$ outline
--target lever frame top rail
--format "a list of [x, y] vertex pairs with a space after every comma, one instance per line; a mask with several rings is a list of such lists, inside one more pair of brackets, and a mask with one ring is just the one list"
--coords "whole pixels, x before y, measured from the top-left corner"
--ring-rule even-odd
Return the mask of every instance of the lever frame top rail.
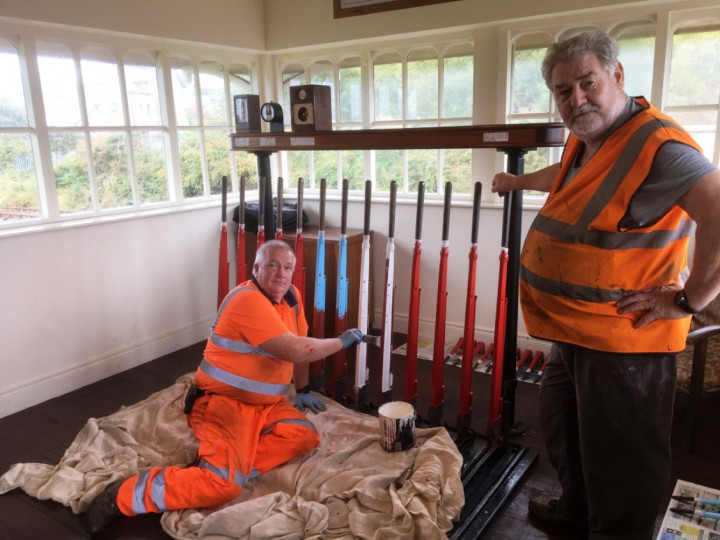
[[382, 128], [367, 130], [341, 130], [314, 132], [236, 133], [230, 134], [230, 146], [231, 150], [252, 152], [263, 151], [313, 150], [355, 150], [416, 149], [482, 148], [504, 149], [509, 148], [529, 148], [563, 146], [566, 138], [564, 125], [560, 123], [532, 123], [530, 124], [513, 124], [429, 127], [386, 129]]

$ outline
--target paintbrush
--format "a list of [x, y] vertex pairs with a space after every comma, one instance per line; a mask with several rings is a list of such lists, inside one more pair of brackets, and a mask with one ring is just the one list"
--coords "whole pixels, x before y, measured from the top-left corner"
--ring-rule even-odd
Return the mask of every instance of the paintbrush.
[[678, 514], [697, 517], [708, 518], [717, 520], [720, 519], [720, 512], [710, 512], [699, 510], [686, 508], [676, 507], [670, 509], [670, 511]]
[[698, 497], [688, 496], [672, 496], [671, 499], [675, 500], [682, 503], [696, 503], [716, 506], [720, 506], [720, 499], [714, 499]]

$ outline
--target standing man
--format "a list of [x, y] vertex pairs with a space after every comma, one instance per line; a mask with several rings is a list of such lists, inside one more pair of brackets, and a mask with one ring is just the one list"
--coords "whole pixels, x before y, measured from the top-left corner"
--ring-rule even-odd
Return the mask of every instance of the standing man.
[[358, 329], [346, 330], [338, 338], [320, 339], [308, 337], [302, 302], [292, 282], [296, 258], [289, 245], [281, 241], [271, 239], [257, 250], [252, 279], [241, 284], [229, 293], [221, 305], [192, 388], [186, 399], [188, 422], [200, 442], [197, 464], [189, 467], [155, 467], [125, 480], [111, 484], [92, 502], [85, 516], [86, 531], [92, 536], [116, 517], [188, 508], [215, 508], [237, 497], [250, 479], [309, 452], [319, 444], [319, 437], [314, 425], [301, 412], [306, 406], [316, 413], [326, 408], [324, 403], [305, 391], [298, 394], [295, 409], [285, 397], [294, 376], [295, 387], [302, 390], [308, 384], [308, 363], [331, 355], [360, 341], [362, 334]]
[[[542, 64], [542, 73], [570, 135], [560, 163], [522, 177], [500, 172], [493, 180], [493, 192], [527, 189], [549, 191], [548, 199], [530, 228], [521, 254], [520, 299], [524, 319], [530, 335], [554, 342], [540, 392], [541, 421], [550, 460], [558, 472], [563, 494], [558, 498], [542, 496], [530, 500], [529, 512], [540, 519], [570, 524], [591, 538], [651, 539], [671, 469], [670, 437], [676, 377], [676, 353], [684, 348], [691, 314], [703, 309], [720, 291], [720, 211], [720, 172], [701, 153], [699, 147], [681, 127], [642, 98], [628, 98], [623, 90], [624, 74], [614, 38], [594, 30], [551, 45]], [[692, 273], [687, 273], [687, 248], [696, 224]]]

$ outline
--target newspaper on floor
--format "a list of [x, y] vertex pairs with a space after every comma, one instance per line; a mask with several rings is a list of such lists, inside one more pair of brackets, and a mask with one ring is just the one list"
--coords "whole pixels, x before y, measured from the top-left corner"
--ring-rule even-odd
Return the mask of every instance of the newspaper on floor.
[[[434, 343], [433, 339], [423, 338], [418, 338], [417, 355], [418, 359], [432, 360], [434, 352]], [[407, 351], [408, 343], [406, 343], [392, 351], [394, 354], [407, 355]], [[448, 348], [446, 347], [446, 353]]]
[[[720, 490], [710, 488], [678, 479], [672, 496], [688, 497], [693, 500], [680, 501], [671, 499], [660, 530], [657, 540], [720, 540], [720, 503], [715, 505], [714, 501], [720, 501]], [[688, 511], [691, 515], [678, 512], [677, 509]], [[699, 500], [707, 498], [710, 502]]]

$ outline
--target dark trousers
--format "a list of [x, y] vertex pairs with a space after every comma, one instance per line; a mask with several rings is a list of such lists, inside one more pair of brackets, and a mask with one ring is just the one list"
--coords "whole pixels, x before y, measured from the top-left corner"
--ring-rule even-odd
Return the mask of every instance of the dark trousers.
[[577, 525], [588, 530], [588, 537], [594, 539], [652, 539], [656, 517], [660, 512], [671, 469], [670, 439], [676, 378], [676, 354], [621, 354], [600, 352], [566, 344], [554, 344], [540, 390], [541, 423], [550, 460], [558, 473], [564, 499]]

